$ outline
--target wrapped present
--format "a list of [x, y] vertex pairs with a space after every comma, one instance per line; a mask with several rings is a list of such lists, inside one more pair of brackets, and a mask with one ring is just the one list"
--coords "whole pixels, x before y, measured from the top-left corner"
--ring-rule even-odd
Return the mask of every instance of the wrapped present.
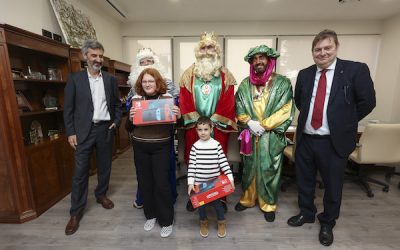
[[226, 175], [222, 174], [217, 178], [200, 184], [195, 186], [195, 192], [190, 197], [191, 202], [194, 208], [201, 206], [220, 198], [228, 195], [234, 192], [233, 188], [230, 181]]
[[167, 99], [143, 100], [133, 101], [132, 104], [136, 109], [136, 113], [132, 119], [133, 124], [138, 126], [142, 125], [146, 125], [168, 123], [176, 123], [176, 117], [173, 112], [172, 109], [174, 105], [174, 101], [171, 97]]

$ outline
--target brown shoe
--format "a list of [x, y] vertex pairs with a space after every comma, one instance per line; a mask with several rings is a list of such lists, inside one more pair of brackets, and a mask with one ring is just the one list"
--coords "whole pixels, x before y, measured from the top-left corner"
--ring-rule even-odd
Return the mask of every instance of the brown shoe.
[[226, 236], [226, 224], [225, 220], [218, 220], [217, 224], [218, 226], [218, 237], [222, 238]]
[[205, 238], [208, 236], [208, 220], [206, 219], [204, 220], [200, 220], [200, 235]]
[[95, 201], [100, 204], [101, 204], [103, 208], [108, 209], [112, 209], [114, 207], [114, 203], [109, 199], [105, 196], [100, 198], [99, 198]]
[[71, 235], [75, 233], [78, 229], [79, 227], [79, 223], [82, 217], [81, 215], [76, 215], [78, 216], [71, 216], [69, 221], [65, 229], [65, 234], [67, 235]]

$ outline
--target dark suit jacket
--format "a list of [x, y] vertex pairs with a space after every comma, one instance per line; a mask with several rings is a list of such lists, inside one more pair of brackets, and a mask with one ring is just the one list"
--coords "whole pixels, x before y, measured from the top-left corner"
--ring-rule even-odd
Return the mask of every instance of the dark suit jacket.
[[[84, 70], [79, 72], [70, 74], [68, 77], [68, 81], [64, 93], [64, 120], [67, 136], [76, 135], [78, 144], [84, 141], [87, 137], [91, 128], [94, 109], [87, 70]], [[102, 71], [102, 75], [105, 89], [106, 100], [111, 119], [118, 127], [120, 124], [122, 114], [117, 81], [115, 77], [106, 72]]]
[[[330, 93], [327, 110], [327, 119], [330, 131], [332, 144], [338, 154], [343, 157], [347, 157], [355, 149], [357, 136], [358, 121], [362, 119], [372, 111], [376, 105], [375, 91], [367, 64], [339, 59], [337, 61]], [[299, 71], [295, 88], [295, 103], [300, 112], [298, 119], [296, 138], [297, 143], [300, 143], [309, 111], [312, 94], [317, 67], [314, 65]]]

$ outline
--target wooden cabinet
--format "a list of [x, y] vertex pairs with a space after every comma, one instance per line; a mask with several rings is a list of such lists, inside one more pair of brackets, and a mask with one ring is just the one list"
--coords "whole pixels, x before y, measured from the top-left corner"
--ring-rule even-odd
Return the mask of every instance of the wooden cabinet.
[[69, 56], [69, 46], [9, 25], [0, 24], [0, 163], [0, 222], [19, 223], [35, 218], [45, 211], [70, 192], [73, 167], [73, 152], [69, 147], [65, 136], [62, 112], [64, 103], [64, 90], [68, 73], [70, 69]]
[[114, 75], [117, 79], [118, 83], [119, 92], [122, 104], [122, 111], [123, 117], [122, 115], [121, 125], [117, 131], [115, 141], [116, 139], [116, 145], [117, 153], [121, 153], [125, 151], [125, 150], [129, 148], [129, 139], [128, 134], [124, 126], [127, 118], [128, 113], [126, 110], [126, 105], [125, 105], [127, 97], [131, 87], [127, 82], [130, 71], [130, 65], [115, 60], [111, 60], [110, 63], [109, 72]]

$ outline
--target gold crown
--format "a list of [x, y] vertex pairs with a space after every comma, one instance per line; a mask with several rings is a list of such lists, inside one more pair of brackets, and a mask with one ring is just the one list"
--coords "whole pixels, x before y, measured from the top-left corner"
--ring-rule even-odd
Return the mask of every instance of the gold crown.
[[201, 35], [200, 40], [200, 44], [211, 44], [209, 43], [216, 44], [218, 40], [217, 34], [216, 36], [214, 33], [214, 32], [209, 33], [205, 32], [204, 31]]

